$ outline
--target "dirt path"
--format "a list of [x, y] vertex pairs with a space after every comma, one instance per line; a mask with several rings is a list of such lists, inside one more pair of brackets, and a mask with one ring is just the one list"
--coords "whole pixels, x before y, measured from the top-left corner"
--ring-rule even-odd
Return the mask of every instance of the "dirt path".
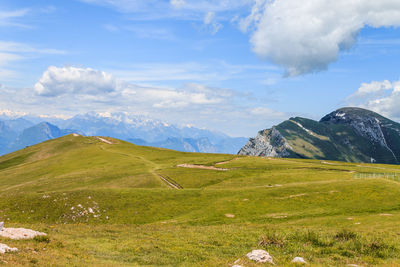
[[100, 137], [96, 137], [97, 139], [105, 143], [110, 144], [114, 144], [114, 143], [104, 138]]
[[235, 160], [236, 160], [240, 159], [237, 157], [235, 158], [234, 158], [230, 160], [216, 163], [215, 165], [220, 165], [229, 163]]
[[179, 167], [187, 168], [202, 169], [213, 170], [222, 171], [227, 171], [230, 169], [224, 168], [219, 168], [212, 166], [199, 165], [189, 164], [180, 164], [176, 166]]

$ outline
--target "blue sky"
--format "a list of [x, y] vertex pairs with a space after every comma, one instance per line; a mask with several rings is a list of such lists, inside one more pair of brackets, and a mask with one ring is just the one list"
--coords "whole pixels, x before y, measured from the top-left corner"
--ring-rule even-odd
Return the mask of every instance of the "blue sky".
[[36, 114], [70, 116], [91, 111], [104, 112], [124, 112], [140, 114], [178, 124], [190, 124], [200, 127], [222, 131], [235, 136], [253, 136], [257, 131], [271, 126], [292, 116], [304, 116], [316, 119], [342, 106], [355, 105], [372, 109], [396, 120], [400, 120], [400, 84], [399, 80], [400, 54], [400, 2], [393, 0], [385, 0], [372, 4], [368, 1], [347, 1], [309, 0], [301, 1], [279, 0], [272, 1], [262, 0], [170, 0], [75, 0], [45, 1], [2, 0], [0, 6], [0, 110]]

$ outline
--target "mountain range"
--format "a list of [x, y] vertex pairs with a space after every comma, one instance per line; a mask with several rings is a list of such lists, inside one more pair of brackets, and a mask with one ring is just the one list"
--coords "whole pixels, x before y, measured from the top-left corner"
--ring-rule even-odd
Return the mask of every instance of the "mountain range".
[[72, 133], [76, 133], [88, 136], [107, 136], [131, 142], [140, 145], [160, 147], [189, 152], [220, 153], [236, 154], [239, 149], [246, 143], [247, 138], [233, 138], [223, 133], [219, 132], [196, 128], [189, 125], [181, 126], [172, 125], [164, 122], [148, 118], [144, 116], [134, 116], [124, 113], [101, 113], [89, 112], [91, 113], [81, 114], [68, 119], [28, 116], [15, 117], [3, 115], [0, 118], [0, 155], [8, 153], [48, 140], [56, 138]]
[[339, 109], [325, 116], [319, 121], [298, 117], [291, 118], [272, 128], [259, 131], [256, 137], [250, 139], [245, 146], [242, 147], [238, 154], [243, 155], [274, 157], [300, 158], [334, 160], [353, 162], [362, 162], [400, 164], [400, 124], [371, 111], [365, 109], [348, 107]]

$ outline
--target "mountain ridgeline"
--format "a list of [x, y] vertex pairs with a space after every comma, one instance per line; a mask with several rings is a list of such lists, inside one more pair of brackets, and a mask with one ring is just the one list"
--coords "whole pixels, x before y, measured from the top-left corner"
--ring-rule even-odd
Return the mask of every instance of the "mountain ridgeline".
[[124, 113], [101, 114], [93, 112], [77, 115], [68, 119], [47, 118], [26, 116], [18, 118], [12, 118], [5, 116], [0, 116], [0, 155], [12, 152], [45, 141], [67, 135], [73, 133], [89, 136], [107, 136], [127, 141], [139, 145], [159, 147], [188, 152], [219, 153], [224, 153], [235, 154], [246, 142], [247, 138], [233, 138], [222, 133], [198, 128], [190, 126], [179, 126], [168, 124], [164, 122], [140, 116], [134, 116]]
[[395, 164], [400, 164], [400, 124], [371, 111], [359, 108], [345, 108], [339, 109], [323, 117], [320, 122], [300, 117], [291, 118], [272, 128], [260, 131], [255, 138], [251, 138], [245, 146], [237, 154], [244, 155], [275, 157], [300, 158], [331, 160], [353, 162], [365, 162]]

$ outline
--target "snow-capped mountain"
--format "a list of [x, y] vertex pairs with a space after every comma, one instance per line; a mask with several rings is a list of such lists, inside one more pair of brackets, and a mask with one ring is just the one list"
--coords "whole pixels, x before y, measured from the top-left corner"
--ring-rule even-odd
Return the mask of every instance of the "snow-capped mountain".
[[[235, 154], [246, 142], [247, 138], [234, 138], [222, 133], [194, 127], [187, 125], [179, 126], [170, 124], [139, 115], [132, 115], [125, 113], [101, 113], [89, 112], [89, 113], [77, 115], [71, 118], [66, 119], [54, 117], [49, 117], [25, 115], [19, 117], [2, 114], [0, 120], [3, 120], [4, 128], [4, 137], [0, 134], [0, 154], [6, 153], [53, 138], [56, 138], [69, 133], [76, 132], [84, 135], [93, 136], [108, 136], [135, 143], [139, 145], [144, 145], [168, 148], [189, 152], [222, 153], [228, 153]], [[6, 145], [1, 145], [3, 140]]]

